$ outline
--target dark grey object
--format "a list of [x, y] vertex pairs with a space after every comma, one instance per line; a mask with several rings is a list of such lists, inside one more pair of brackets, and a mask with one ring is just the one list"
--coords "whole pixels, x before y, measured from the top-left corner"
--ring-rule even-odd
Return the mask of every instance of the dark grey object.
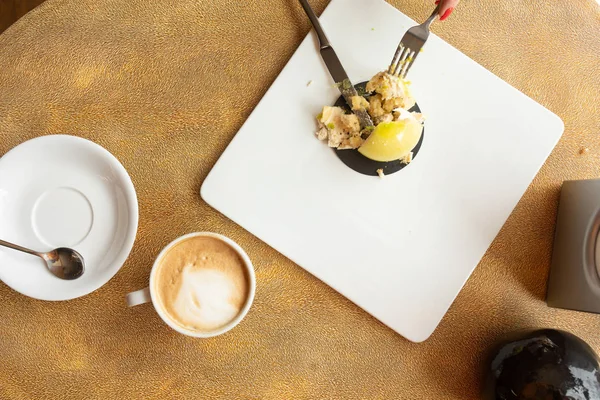
[[600, 179], [592, 180], [568, 181], [563, 183], [559, 204], [552, 260], [547, 293], [547, 304], [553, 307], [600, 313], [600, 279], [598, 266], [597, 245], [598, 233], [600, 229]]

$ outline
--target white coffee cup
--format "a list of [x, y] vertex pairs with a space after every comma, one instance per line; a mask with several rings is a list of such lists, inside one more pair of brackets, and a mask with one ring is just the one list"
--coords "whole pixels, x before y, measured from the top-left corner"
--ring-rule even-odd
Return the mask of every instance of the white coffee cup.
[[[255, 295], [256, 285], [256, 281], [254, 269], [250, 259], [245, 251], [236, 243], [232, 240], [222, 235], [209, 232], [195, 232], [179, 237], [167, 245], [160, 253], [155, 261], [150, 274], [149, 287], [127, 294], [126, 297], [127, 305], [130, 307], [150, 302], [152, 303], [157, 313], [166, 324], [176, 331], [185, 335], [201, 338], [207, 338], [217, 336], [227, 332], [239, 324], [248, 312], [251, 306]], [[237, 316], [224, 326], [216, 330], [208, 332], [201, 332], [194, 330], [188, 329], [179, 325], [174, 321], [170, 319], [159, 303], [158, 296], [155, 292], [155, 287], [154, 283], [160, 264], [160, 262], [167, 251], [182, 241], [196, 236], [201, 236], [210, 237], [221, 240], [235, 250], [242, 260], [246, 269], [248, 280], [248, 295], [246, 301]]]

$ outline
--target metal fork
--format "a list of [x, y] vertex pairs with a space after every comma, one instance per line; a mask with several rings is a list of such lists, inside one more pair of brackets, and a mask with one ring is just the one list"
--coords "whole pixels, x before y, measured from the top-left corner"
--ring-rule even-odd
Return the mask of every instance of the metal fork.
[[438, 4], [431, 16], [423, 23], [413, 27], [408, 30], [403, 37], [395, 53], [391, 63], [388, 69], [388, 73], [400, 77], [404, 79], [415, 60], [428, 38], [430, 25], [438, 15], [440, 4]]

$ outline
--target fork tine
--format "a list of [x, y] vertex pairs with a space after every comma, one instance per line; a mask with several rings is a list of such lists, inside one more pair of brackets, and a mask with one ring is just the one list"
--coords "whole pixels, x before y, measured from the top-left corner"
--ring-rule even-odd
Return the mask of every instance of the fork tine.
[[400, 76], [403, 70], [409, 55], [411, 53], [411, 49], [407, 47], [405, 47], [403, 52], [400, 58], [399, 58], [397, 66], [393, 74], [394, 75], [398, 77]]
[[404, 59], [406, 55], [407, 49], [404, 45], [405, 44], [401, 44], [402, 50], [395, 61], [395, 67], [391, 74], [397, 76], [399, 73], [402, 67], [402, 60]]
[[388, 71], [392, 75], [404, 79], [412, 66], [419, 52], [421, 51], [429, 36], [431, 23], [437, 18], [439, 10], [441, 6], [440, 1], [436, 1], [437, 6], [428, 19], [420, 25], [414, 26], [405, 33], [395, 53]]
[[394, 74], [394, 72], [397, 66], [397, 62], [399, 61], [399, 58], [402, 53], [404, 49], [404, 47], [402, 43], [401, 42], [398, 46], [394, 55], [391, 63], [388, 69], [388, 73], [390, 74]]
[[416, 59], [417, 53], [413, 51], [413, 52], [410, 53], [402, 67], [401, 73], [400, 74], [401, 79], [405, 79], [408, 72], [411, 67]]
[[406, 79], [406, 77], [410, 69], [414, 63], [416, 58], [416, 54], [408, 65], [407, 64], [406, 71], [405, 69], [403, 76], [402, 74], [402, 79]]

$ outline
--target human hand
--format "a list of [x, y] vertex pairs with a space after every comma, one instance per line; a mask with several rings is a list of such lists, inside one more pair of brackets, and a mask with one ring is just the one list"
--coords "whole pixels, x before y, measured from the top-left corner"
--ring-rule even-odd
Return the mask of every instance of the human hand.
[[460, 0], [441, 0], [437, 0], [435, 4], [439, 4], [441, 2], [438, 13], [439, 17], [440, 15], [440, 20], [443, 21], [448, 18], [454, 9], [458, 4]]

